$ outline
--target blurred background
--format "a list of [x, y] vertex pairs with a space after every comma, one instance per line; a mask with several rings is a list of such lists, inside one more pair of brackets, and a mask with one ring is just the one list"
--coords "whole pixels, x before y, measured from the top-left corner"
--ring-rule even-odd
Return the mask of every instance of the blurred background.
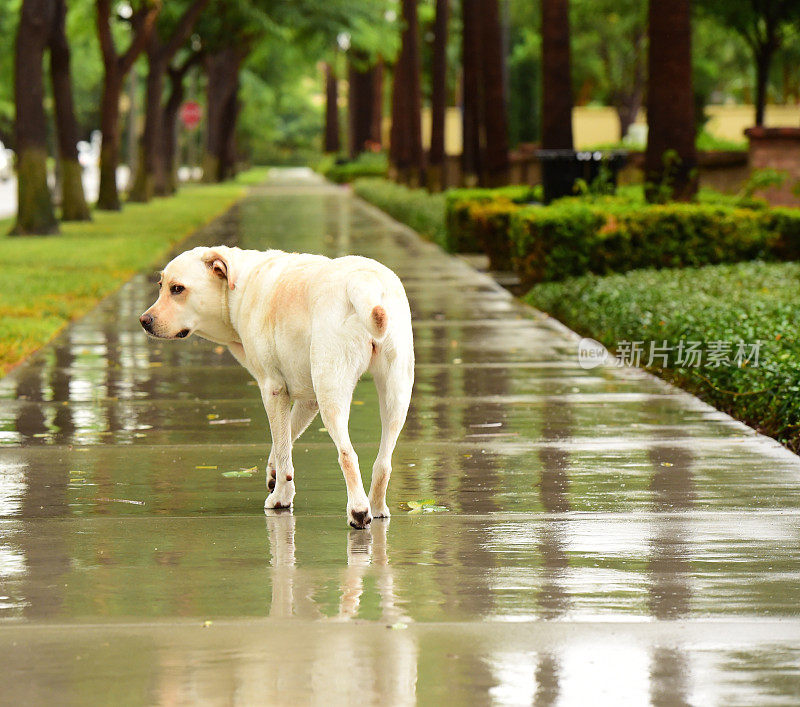
[[[339, 180], [376, 173], [436, 191], [448, 186], [540, 182], [542, 162], [555, 157], [537, 150], [626, 150], [621, 181], [642, 181], [644, 172], [656, 170], [666, 148], [675, 150], [690, 171], [699, 165], [701, 181], [728, 192], [742, 187], [756, 160], [759, 168], [786, 167], [783, 147], [775, 158], [749, 155], [748, 127], [800, 127], [800, 3], [784, 0], [693, 0], [648, 8], [647, 0], [401, 0], [123, 0], [0, 0], [0, 216], [13, 215], [20, 203], [19, 232], [45, 232], [56, 218], [46, 201], [61, 205], [63, 220], [88, 218], [87, 203], [118, 210], [121, 192], [132, 202], [173, 193], [181, 180], [226, 180], [244, 165], [309, 164]], [[647, 61], [663, 47], [683, 51], [683, 56]], [[660, 153], [645, 165], [648, 142]], [[659, 115], [646, 115], [649, 101]], [[794, 201], [787, 188], [780, 199]]]

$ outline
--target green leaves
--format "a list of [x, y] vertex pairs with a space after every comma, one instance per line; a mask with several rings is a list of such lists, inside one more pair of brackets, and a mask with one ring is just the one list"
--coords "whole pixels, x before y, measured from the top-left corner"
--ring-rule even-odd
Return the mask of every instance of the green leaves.
[[399, 505], [401, 509], [413, 514], [440, 512], [445, 512], [449, 510], [446, 506], [437, 505], [434, 499], [424, 499], [415, 501], [401, 502]]
[[227, 478], [250, 478], [258, 472], [258, 466], [254, 466], [250, 468], [224, 472], [220, 475]]

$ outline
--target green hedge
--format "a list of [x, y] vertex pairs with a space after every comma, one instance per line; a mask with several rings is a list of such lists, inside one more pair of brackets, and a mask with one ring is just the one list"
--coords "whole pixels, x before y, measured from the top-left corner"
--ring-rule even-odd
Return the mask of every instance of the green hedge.
[[339, 184], [350, 183], [360, 178], [375, 177], [385, 177], [388, 169], [388, 162], [385, 153], [362, 153], [356, 160], [345, 162], [323, 163], [319, 165], [319, 169], [327, 179]]
[[534, 286], [525, 298], [530, 304], [553, 315], [581, 334], [595, 338], [612, 350], [622, 341], [654, 341], [659, 347], [665, 340], [672, 348], [683, 342], [728, 342], [761, 343], [758, 366], [714, 366], [656, 369], [658, 373], [693, 392], [710, 403], [783, 442], [796, 451], [800, 450], [800, 339], [797, 334], [797, 314], [800, 309], [800, 263], [767, 263], [759, 261], [676, 270], [640, 270], [608, 276], [589, 275]]
[[602, 274], [648, 267], [682, 267], [750, 260], [758, 258], [776, 259], [797, 249], [798, 238], [784, 238], [778, 228], [790, 235], [800, 229], [800, 212], [783, 211], [780, 215], [767, 211], [702, 204], [676, 204], [645, 206], [601, 206], [569, 200], [549, 207], [529, 207], [511, 215], [509, 237], [511, 241], [512, 264], [524, 284], [555, 280], [588, 272]]
[[[503, 212], [509, 213], [516, 210], [516, 205], [541, 200], [541, 186], [533, 187], [522, 185], [490, 189], [452, 189], [447, 192], [445, 223], [446, 227], [445, 248], [451, 252], [478, 253], [488, 251], [485, 244], [503, 241], [504, 225], [507, 221], [504, 215], [499, 222], [485, 223], [476, 222], [471, 211], [473, 206], [490, 204], [495, 201], [499, 202], [496, 214]], [[494, 231], [492, 226], [496, 226], [503, 230]]]
[[425, 237], [444, 247], [445, 241], [444, 214], [445, 210], [445, 194], [431, 194], [423, 189], [412, 189], [385, 179], [375, 178], [366, 178], [355, 181], [352, 188], [357, 195], [386, 212], [397, 220], [407, 225]]
[[684, 267], [757, 259], [800, 260], [800, 211], [792, 209], [768, 209], [762, 201], [724, 195], [706, 190], [698, 203], [645, 204], [642, 187], [621, 187], [615, 195], [586, 195], [561, 199], [546, 207], [534, 203], [540, 195], [537, 189], [522, 186], [499, 189], [454, 190], [448, 193], [445, 244], [448, 250], [459, 252], [486, 252], [494, 270], [515, 269], [524, 284], [561, 279], [589, 272], [603, 274], [647, 267]]

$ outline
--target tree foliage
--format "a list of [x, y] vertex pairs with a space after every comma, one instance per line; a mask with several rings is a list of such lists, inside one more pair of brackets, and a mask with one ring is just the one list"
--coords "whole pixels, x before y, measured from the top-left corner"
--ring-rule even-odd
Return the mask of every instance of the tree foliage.
[[769, 78], [774, 58], [782, 46], [787, 34], [792, 34], [792, 29], [800, 20], [800, 4], [795, 0], [697, 0], [698, 6], [709, 15], [718, 19], [724, 26], [737, 32], [744, 40], [752, 53], [755, 69], [755, 87], [756, 125], [763, 125]]

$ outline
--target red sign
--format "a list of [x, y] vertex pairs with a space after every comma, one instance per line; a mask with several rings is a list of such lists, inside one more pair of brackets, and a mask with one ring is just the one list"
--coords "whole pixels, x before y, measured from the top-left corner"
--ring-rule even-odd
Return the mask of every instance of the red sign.
[[199, 124], [202, 118], [202, 107], [197, 101], [187, 101], [182, 104], [180, 111], [180, 118], [185, 127], [191, 130], [195, 129]]

